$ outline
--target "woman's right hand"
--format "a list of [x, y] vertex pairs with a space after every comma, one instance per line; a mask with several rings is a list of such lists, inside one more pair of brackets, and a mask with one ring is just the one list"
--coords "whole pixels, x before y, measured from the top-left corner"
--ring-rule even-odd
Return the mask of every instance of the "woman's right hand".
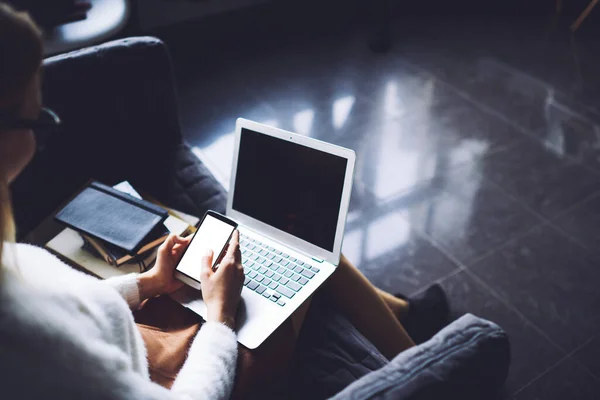
[[207, 307], [207, 322], [214, 321], [222, 323], [234, 330], [235, 324], [235, 318], [240, 299], [245, 277], [242, 265], [241, 254], [239, 246], [239, 232], [236, 230], [233, 235], [225, 255], [217, 267], [216, 271], [212, 271], [213, 257], [212, 250], [202, 258], [200, 281], [203, 299]]

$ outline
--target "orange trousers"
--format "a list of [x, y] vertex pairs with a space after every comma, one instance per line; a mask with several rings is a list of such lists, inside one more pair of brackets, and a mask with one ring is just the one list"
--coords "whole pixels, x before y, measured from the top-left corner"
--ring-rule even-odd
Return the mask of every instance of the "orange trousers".
[[[202, 325], [202, 319], [196, 314], [182, 306], [167, 296], [147, 300], [133, 315], [147, 348], [149, 370], [152, 381], [165, 387], [170, 388], [183, 364], [190, 345]], [[238, 362], [232, 399], [251, 398], [255, 396], [276, 398], [278, 393], [286, 384], [293, 361], [297, 333], [290, 318], [283, 324], [258, 349], [250, 350], [239, 344]], [[280, 382], [280, 386], [275, 386], [274, 382]]]

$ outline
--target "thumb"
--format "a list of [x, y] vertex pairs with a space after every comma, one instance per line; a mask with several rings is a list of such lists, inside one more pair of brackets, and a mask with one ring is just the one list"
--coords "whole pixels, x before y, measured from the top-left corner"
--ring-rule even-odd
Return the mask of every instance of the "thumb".
[[209, 278], [215, 272], [212, 270], [213, 258], [213, 252], [210, 248], [202, 258], [201, 261], [201, 281], [206, 278]]

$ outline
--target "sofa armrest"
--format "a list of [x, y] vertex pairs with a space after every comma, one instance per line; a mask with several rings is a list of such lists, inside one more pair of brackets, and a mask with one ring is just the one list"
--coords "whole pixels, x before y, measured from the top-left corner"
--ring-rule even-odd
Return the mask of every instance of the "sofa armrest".
[[60, 116], [63, 122], [61, 128], [50, 136], [36, 136], [39, 148], [33, 160], [11, 186], [15, 215], [19, 239], [25, 235], [91, 178], [110, 184], [144, 175], [152, 176], [173, 163], [172, 158], [182, 144], [174, 81], [169, 53], [163, 42], [150, 36], [119, 40], [45, 59], [43, 67], [43, 102]]
[[170, 57], [166, 46], [159, 39], [150, 37], [136, 37], [118, 40], [49, 58], [44, 63], [43, 95], [45, 105], [55, 110], [63, 120], [65, 126], [61, 135], [68, 136], [70, 140], [85, 146], [96, 145], [107, 151], [102, 157], [112, 156], [116, 154], [131, 158], [137, 152], [148, 156], [148, 151], [155, 152], [167, 146], [174, 147], [182, 141], [177, 104], [177, 99]]
[[467, 314], [450, 324], [428, 341], [403, 352], [382, 368], [363, 376], [334, 397], [334, 399], [408, 399], [412, 400], [452, 398], [461, 399], [478, 399], [491, 398], [501, 389], [507, 376], [510, 362], [510, 350], [507, 335], [500, 327], [489, 321]]

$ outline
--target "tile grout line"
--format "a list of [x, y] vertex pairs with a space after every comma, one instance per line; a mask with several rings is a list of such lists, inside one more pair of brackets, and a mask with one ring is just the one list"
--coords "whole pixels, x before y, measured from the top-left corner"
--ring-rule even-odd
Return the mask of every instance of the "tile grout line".
[[[460, 97], [467, 101], [481, 111], [496, 118], [525, 136], [538, 142], [541, 141], [535, 132], [519, 124], [513, 122], [500, 112], [482, 102], [478, 102], [469, 93], [445, 80], [440, 78], [437, 74], [433, 73], [430, 69], [415, 63], [403, 60], [401, 62], [413, 69], [420, 69], [436, 78], [439, 82], [455, 92]], [[574, 157], [567, 154], [566, 158], [572, 161], [574, 161], [583, 168], [597, 175], [600, 175], [600, 171], [582, 163]]]
[[[585, 342], [568, 353], [562, 358], [557, 361], [546, 369], [533, 378], [527, 383], [510, 395], [512, 397], [516, 396], [516, 395], [524, 390], [556, 368], [557, 366], [571, 358], [576, 352], [580, 350], [591, 342], [599, 336], [593, 336], [585, 341]], [[592, 375], [595, 380], [600, 381], [599, 379], [586, 368], [584, 367], [585, 371]], [[574, 362], [581, 367], [583, 367], [575, 358]]]
[[[530, 233], [534, 228], [543, 227], [544, 225], [552, 227], [568, 239], [584, 249], [588, 252], [591, 252], [586, 245], [585, 245], [572, 235], [553, 222], [556, 221], [555, 220], [595, 197], [600, 195], [600, 189], [590, 194], [583, 199], [558, 213], [553, 217], [549, 218], [543, 215], [538, 213], [500, 185], [490, 179], [486, 179], [486, 181], [497, 189], [510, 199], [516, 203], [533, 216], [540, 220], [539, 224], [535, 225], [525, 233]], [[475, 264], [496, 251], [503, 248], [508, 244], [517, 239], [523, 238], [526, 234], [521, 234], [508, 240], [497, 247], [487, 252], [483, 255], [475, 259], [468, 264], [472, 266]]]
[[[490, 286], [469, 268], [512, 243], [530, 234], [533, 230], [541, 227], [548, 226], [555, 228], [555, 224], [551, 224], [550, 220], [534, 211], [520, 201], [502, 187], [489, 179], [486, 179], [486, 181], [506, 196], [506, 197], [515, 202], [540, 222], [527, 230], [509, 239], [477, 258], [469, 262], [469, 267], [460, 261], [427, 233], [420, 229], [415, 229], [437, 249], [459, 267], [460, 270], [464, 271], [472, 278], [478, 282], [491, 294], [499, 301], [510, 310], [514, 312], [525, 321], [554, 347], [560, 352], [564, 354], [565, 350], [553, 340], [540, 328], [532, 321], [523, 314], [515, 307], [501, 296]], [[454, 275], [454, 272], [447, 277], [443, 277], [444, 280]], [[562, 229], [558, 231], [564, 236], [565, 232]], [[580, 242], [575, 243], [582, 247]], [[572, 239], [568, 235], [567, 239]], [[457, 273], [461, 271], [453, 271]]]
[[[547, 340], [550, 345], [554, 347], [557, 351], [563, 355], [567, 352], [552, 339], [540, 328], [532, 321], [523, 314], [514, 306], [500, 295], [490, 286], [472, 271], [443, 248], [431, 237], [428, 234], [419, 232], [435, 247], [452, 261], [457, 264], [459, 268], [446, 276], [438, 279], [434, 282], [441, 283], [460, 272], [464, 272], [481, 286], [498, 301], [508, 309], [517, 315], [528, 325], [535, 331]], [[544, 224], [540, 224], [533, 227], [521, 236], [524, 236], [536, 228]], [[514, 238], [503, 244], [505, 245], [519, 238]], [[424, 290], [414, 293], [417, 294]]]
[[470, 261], [466, 267], [466, 269], [471, 269], [472, 267], [486, 258], [502, 250], [512, 243], [523, 238], [532, 233], [535, 229], [543, 227], [549, 223], [546, 221], [540, 221], [539, 223], [532, 226], [527, 229], [526, 230], [515, 235], [491, 249]]
[[591, 199], [600, 195], [600, 189], [598, 190], [593, 192], [574, 204], [557, 213], [556, 215], [550, 218], [547, 218], [548, 222], [552, 222], [563, 216], [577, 207], [591, 200]]
[[501, 296], [488, 284], [485, 281], [472, 271], [466, 268], [465, 272], [473, 279], [483, 286], [486, 290], [506, 307], [510, 310], [514, 312], [519, 316], [533, 328], [539, 334], [543, 337], [557, 350], [562, 354], [566, 354], [566, 350], [564, 349], [553, 340], [548, 335], [544, 330], [540, 328], [532, 321], [528, 318], [519, 310], [507, 300], [506, 300]]
[[[422, 230], [418, 230], [419, 234], [426, 238], [432, 245], [459, 267], [459, 271], [453, 271], [456, 273], [463, 271], [478, 283], [502, 304], [521, 318], [552, 345], [557, 350], [563, 354], [567, 352], [553, 340], [540, 328], [532, 321], [523, 314], [514, 306], [497, 293], [497, 292], [464, 264], [448, 251], [428, 234]], [[503, 247], [525, 236], [535, 229], [545, 225], [547, 223], [542, 221], [541, 223], [532, 227], [517, 237], [513, 237], [505, 242], [500, 246], [490, 252], [486, 253], [486, 257], [496, 252]], [[442, 278], [446, 279], [454, 275], [454, 273]], [[480, 257], [477, 262], [481, 261], [485, 257]], [[442, 282], [444, 281], [436, 280], [436, 282]]]
[[412, 292], [410, 296], [413, 297], [418, 295], [425, 291], [428, 287], [434, 284], [440, 284], [446, 280], [464, 271], [460, 266], [459, 266], [449, 273], [441, 277], [434, 280], [427, 285], [425, 285], [417, 290], [413, 292]]

